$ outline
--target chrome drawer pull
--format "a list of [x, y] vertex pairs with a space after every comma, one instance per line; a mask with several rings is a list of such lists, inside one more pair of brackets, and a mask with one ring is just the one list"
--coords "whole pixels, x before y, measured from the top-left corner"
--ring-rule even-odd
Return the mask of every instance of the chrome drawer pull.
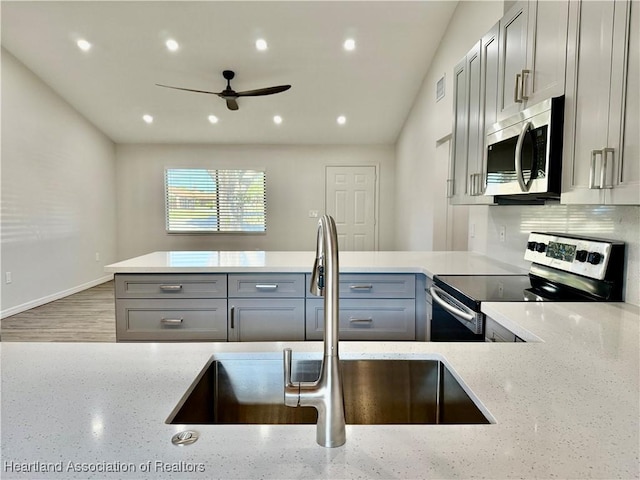
[[183, 318], [161, 318], [161, 323], [165, 325], [181, 325], [183, 322]]
[[266, 291], [273, 291], [277, 289], [278, 288], [278, 284], [256, 284], [255, 287], [257, 290]]
[[349, 289], [350, 288], [352, 290], [370, 290], [374, 287], [373, 286], [372, 284], [366, 284], [368, 285], [362, 284], [360, 285], [350, 285]]
[[365, 318], [361, 318], [349, 317], [349, 322], [352, 323], [365, 323], [370, 324], [373, 322], [373, 318], [371, 317]]
[[177, 292], [182, 290], [183, 286], [179, 284], [177, 285], [160, 285], [160, 290], [164, 292]]

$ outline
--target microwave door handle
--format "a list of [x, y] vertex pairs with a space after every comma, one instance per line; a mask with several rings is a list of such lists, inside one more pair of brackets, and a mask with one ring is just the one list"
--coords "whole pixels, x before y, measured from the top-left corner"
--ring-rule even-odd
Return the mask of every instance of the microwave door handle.
[[[439, 305], [450, 313], [454, 315], [458, 316], [469, 322], [473, 322], [475, 318], [475, 314], [466, 312], [454, 307], [450, 302], [455, 302], [456, 304], [460, 304], [458, 302], [445, 292], [432, 286], [429, 290], [432, 297]], [[447, 297], [448, 301], [442, 297]]]
[[527, 121], [524, 125], [518, 137], [515, 152], [515, 156], [514, 161], [515, 165], [516, 177], [520, 187], [523, 192], [527, 192], [529, 186], [525, 183], [522, 168], [522, 148], [524, 141], [525, 136], [531, 126], [531, 122]]

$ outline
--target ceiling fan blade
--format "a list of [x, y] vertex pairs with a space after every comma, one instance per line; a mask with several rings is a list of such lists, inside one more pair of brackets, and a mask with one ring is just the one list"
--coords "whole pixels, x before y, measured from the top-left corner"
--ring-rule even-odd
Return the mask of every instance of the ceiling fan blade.
[[227, 98], [226, 101], [227, 106], [229, 110], [238, 110], [238, 104], [235, 99], [229, 98]]
[[282, 85], [246, 91], [241, 92], [237, 92], [237, 96], [239, 97], [254, 96], [258, 96], [269, 95], [278, 93], [283, 92], [291, 88], [291, 85]]
[[219, 95], [221, 94], [217, 92], [206, 91], [191, 89], [172, 86], [164, 85], [160, 84], [156, 84], [156, 86], [160, 86], [162, 87], [180, 90], [191, 92], [201, 93]]

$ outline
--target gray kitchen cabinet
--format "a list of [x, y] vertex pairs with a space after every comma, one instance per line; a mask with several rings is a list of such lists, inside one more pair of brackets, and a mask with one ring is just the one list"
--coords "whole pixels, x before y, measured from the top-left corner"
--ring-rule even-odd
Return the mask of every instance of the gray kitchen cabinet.
[[228, 341], [301, 341], [305, 339], [305, 274], [250, 273], [246, 274], [228, 274], [229, 334]]
[[546, 99], [564, 94], [565, 88], [566, 54], [569, 2], [565, 0], [549, 1], [523, 0], [515, 4], [503, 17], [500, 22], [498, 122]]
[[227, 299], [188, 299], [182, 298], [144, 299], [116, 299], [116, 337], [118, 341], [227, 341]]
[[456, 205], [493, 204], [493, 197], [484, 196], [486, 172], [485, 128], [496, 121], [497, 109], [498, 43], [498, 25], [497, 25], [478, 42], [457, 65], [454, 71], [454, 148], [452, 154], [452, 164], [449, 189], [450, 203]]
[[523, 340], [505, 327], [500, 324], [491, 318], [486, 316], [485, 323], [485, 342], [525, 342]]
[[229, 298], [229, 318], [228, 341], [305, 341], [305, 298], [297, 299], [267, 298]]
[[[416, 339], [415, 300], [409, 299], [371, 299], [365, 302], [361, 300], [351, 299], [341, 299], [339, 317], [339, 340], [407, 340], [412, 341]], [[306, 340], [322, 340], [324, 331], [324, 301], [321, 297], [313, 299], [307, 299], [306, 310]]]
[[[352, 274], [348, 273], [339, 275], [339, 308], [340, 340], [416, 340], [416, 328], [423, 330], [426, 319], [426, 300], [423, 295], [424, 291], [424, 280], [412, 274]], [[324, 323], [324, 299], [307, 294], [306, 307], [306, 340], [319, 340], [323, 339]], [[421, 291], [422, 297], [417, 300], [416, 292]], [[307, 275], [307, 283], [311, 276]]]
[[639, 44], [638, 31], [638, 19], [640, 7], [637, 2], [620, 0], [615, 2], [599, 1], [572, 2], [570, 12], [567, 80], [563, 176], [562, 203], [573, 204], [640, 204], [640, 169], [638, 141], [638, 92], [640, 88], [638, 81]]
[[179, 341], [198, 340], [227, 341], [227, 279], [225, 274], [116, 274], [115, 279], [116, 327], [116, 337], [118, 341], [139, 340], [156, 341], [160, 340]]

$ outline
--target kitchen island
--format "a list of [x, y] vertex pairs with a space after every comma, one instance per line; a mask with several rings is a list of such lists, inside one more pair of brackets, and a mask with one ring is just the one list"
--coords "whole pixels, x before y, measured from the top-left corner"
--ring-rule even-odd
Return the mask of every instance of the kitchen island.
[[[309, 293], [310, 274], [315, 258], [315, 252], [237, 251], [170, 251], [152, 253], [106, 266], [105, 271], [115, 274], [116, 314], [116, 336], [118, 341], [291, 341], [320, 340], [323, 335], [323, 302]], [[523, 273], [522, 270], [475, 253], [466, 252], [346, 252], [340, 253], [341, 340], [412, 341], [429, 339], [429, 311], [426, 292], [430, 278], [437, 273], [474, 273], [497, 274]]]
[[[296, 355], [321, 356], [321, 342], [211, 343], [116, 343], [112, 344], [4, 343], [2, 347], [2, 478], [130, 478], [134, 479], [191, 478], [332, 478], [608, 478], [638, 479], [639, 475], [639, 340], [640, 308], [625, 303], [521, 303], [483, 303], [483, 311], [509, 328], [539, 338], [541, 342], [515, 343], [340, 342], [341, 358], [423, 358], [443, 360], [496, 423], [484, 425], [347, 425], [345, 446], [326, 450], [315, 443], [315, 425], [169, 425], [164, 422], [211, 356], [218, 358], [281, 358], [282, 348], [291, 347]], [[170, 437], [188, 427], [200, 431], [200, 439], [190, 446], [174, 446]]]

